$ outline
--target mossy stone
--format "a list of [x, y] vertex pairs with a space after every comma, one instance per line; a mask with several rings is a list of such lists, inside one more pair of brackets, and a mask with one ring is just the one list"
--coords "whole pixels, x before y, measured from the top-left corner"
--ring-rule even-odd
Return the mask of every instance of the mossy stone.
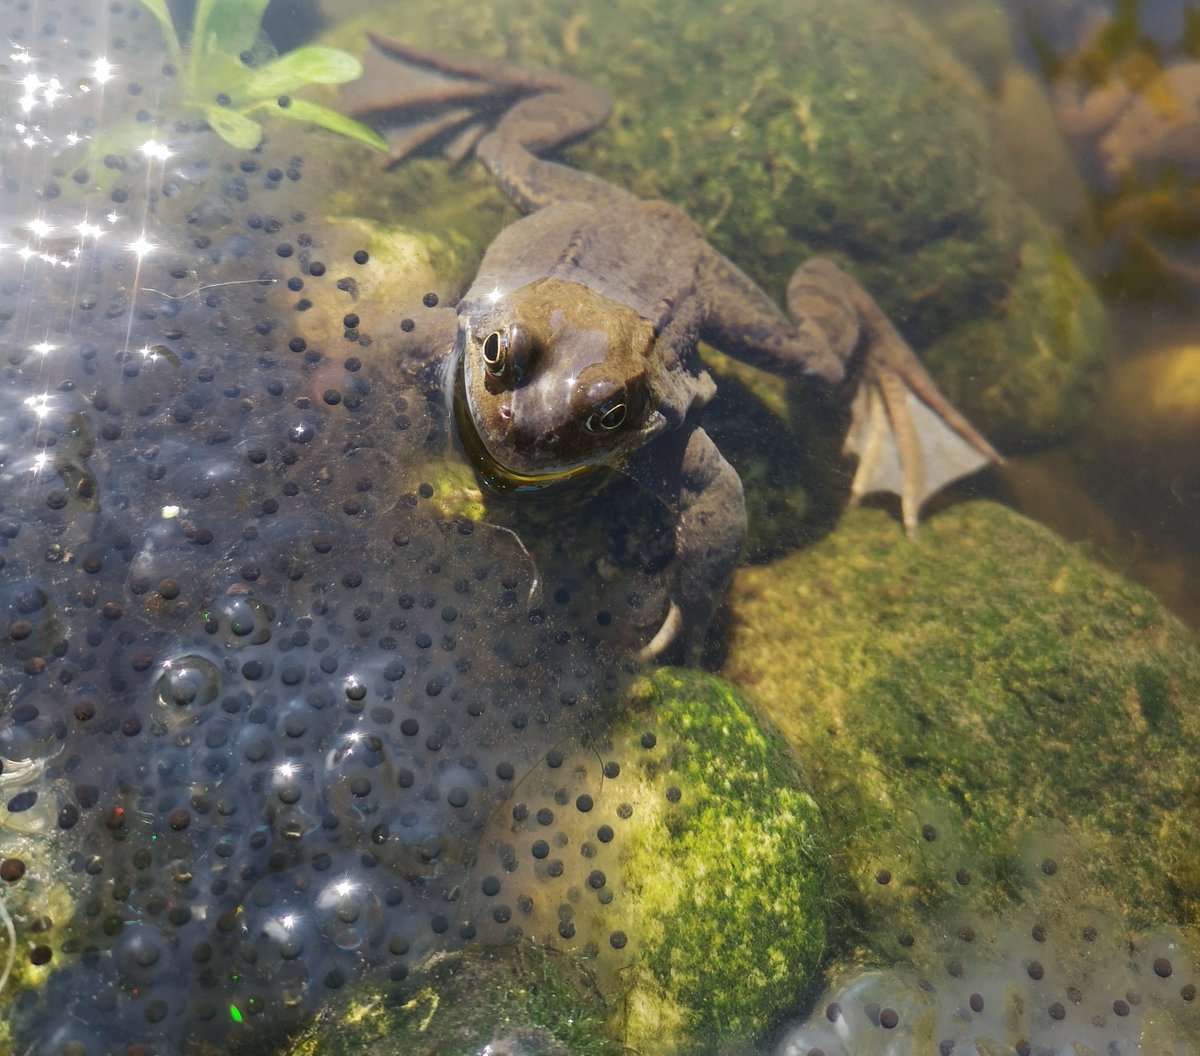
[[[1085, 552], [1001, 506], [977, 502], [943, 511], [926, 522], [914, 546], [880, 510], [855, 510], [820, 544], [772, 565], [739, 570], [733, 587], [731, 644], [724, 673], [751, 691], [792, 743], [814, 778], [855, 919], [841, 923], [884, 957], [907, 923], [925, 921], [938, 884], [886, 885], [879, 870], [910, 876], [955, 862], [975, 875], [981, 896], [998, 906], [1020, 889], [1021, 847], [1046, 830], [1045, 846], [1069, 848], [1079, 886], [1111, 893], [1135, 928], [1164, 920], [1194, 921], [1200, 911], [1200, 842], [1184, 820], [1200, 796], [1195, 760], [1200, 750], [1200, 650], [1193, 636], [1146, 591], [1093, 563]], [[925, 845], [920, 834], [925, 823], [955, 834], [953, 847]], [[938, 883], [953, 886], [953, 868]]]
[[[290, 1056], [375, 1056], [395, 1052], [475, 1054], [503, 1041], [546, 1056], [588, 1056], [627, 1051], [679, 1056], [712, 1052], [715, 1046], [760, 1038], [797, 1006], [815, 977], [824, 949], [828, 902], [822, 820], [785, 740], [754, 714], [732, 686], [704, 672], [664, 668], [636, 680], [603, 750], [624, 761], [612, 787], [621, 798], [620, 869], [602, 883], [614, 891], [619, 917], [607, 918], [577, 899], [575, 919], [600, 951], [581, 946], [558, 950], [523, 940], [436, 956], [399, 984], [366, 980], [325, 1010]], [[554, 935], [554, 899], [541, 896], [524, 919], [528, 935]], [[563, 832], [563, 846], [586, 843], [590, 813], [576, 813]], [[598, 930], [593, 917], [621, 930]]]
[[[623, 974], [622, 1038], [631, 1050], [666, 1054], [708, 1052], [717, 1043], [754, 1038], [775, 1025], [802, 997], [813, 977], [824, 948], [827, 900], [822, 842], [824, 827], [814, 799], [801, 782], [792, 755], [781, 737], [761, 724], [733, 687], [703, 672], [665, 668], [638, 682], [633, 693], [639, 708], [653, 716], [668, 742], [666, 760], [639, 766], [636, 788], [626, 794], [638, 821], [625, 848], [623, 882], [631, 933], [637, 934], [640, 956]], [[635, 713], [613, 743], [640, 738], [642, 728]]]
[[621, 1047], [603, 1033], [602, 1006], [571, 959], [524, 942], [496, 949], [477, 948], [436, 958], [402, 988], [365, 984], [354, 989], [346, 999], [330, 1004], [290, 1050], [290, 1056], [475, 1056], [487, 1052], [535, 1053], [539, 1056], [618, 1056]]
[[[1025, 218], [1029, 236], [1020, 254], [1020, 265], [1004, 311], [985, 314], [953, 330], [923, 352], [926, 363], [969, 419], [986, 424], [990, 441], [1008, 452], [1060, 440], [1079, 430], [1094, 409], [1108, 357], [1107, 318], [1102, 303], [1058, 239], [1030, 214]], [[1013, 349], [1030, 350], [1018, 364], [1013, 357]]]

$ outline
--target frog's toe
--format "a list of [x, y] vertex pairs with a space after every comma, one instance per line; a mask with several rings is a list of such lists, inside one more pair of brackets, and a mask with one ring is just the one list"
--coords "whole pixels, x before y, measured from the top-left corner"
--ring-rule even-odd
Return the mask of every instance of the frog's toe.
[[871, 493], [888, 492], [900, 496], [903, 525], [910, 538], [916, 535], [920, 509], [926, 500], [945, 486], [1001, 458], [947, 403], [938, 409], [923, 400], [904, 381], [899, 374], [885, 367], [868, 367], [852, 404], [852, 418], [844, 450], [857, 455], [859, 460], [851, 490], [852, 503]]
[[652, 638], [636, 652], [635, 659], [642, 664], [658, 660], [678, 639], [683, 628], [683, 618], [681, 610], [674, 600], [671, 600], [664, 620]]
[[367, 34], [374, 47], [364, 56], [362, 76], [342, 90], [341, 107], [346, 113], [377, 128], [390, 145], [390, 164], [396, 164], [413, 155], [440, 150], [456, 162], [468, 156], [482, 135], [519, 101], [546, 92], [559, 92], [575, 82], [561, 75], [524, 70], [494, 61], [441, 55], [419, 49], [395, 39], [371, 32]]

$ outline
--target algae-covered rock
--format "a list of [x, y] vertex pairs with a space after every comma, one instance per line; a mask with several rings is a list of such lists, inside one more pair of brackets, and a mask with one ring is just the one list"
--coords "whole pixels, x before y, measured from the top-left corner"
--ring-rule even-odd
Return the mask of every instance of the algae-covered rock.
[[[942, 512], [924, 525], [917, 545], [906, 544], [890, 519], [875, 511], [854, 511], [826, 541], [784, 561], [739, 571], [733, 591], [732, 639], [725, 674], [748, 688], [787, 735], [812, 774], [858, 917], [850, 929], [882, 957], [896, 954], [904, 937], [929, 933], [929, 908], [962, 882], [996, 905], [1015, 895], [1020, 871], [1047, 857], [1070, 858], [1079, 889], [1109, 893], [1135, 928], [1154, 922], [1194, 920], [1200, 907], [1200, 842], [1186, 821], [1200, 797], [1195, 759], [1200, 747], [1200, 652], [1193, 637], [1144, 590], [1093, 564], [1083, 552], [999, 506], [974, 504]], [[1036, 832], [1043, 848], [1030, 859], [1028, 845]]]
[[980, 77], [989, 89], [993, 89], [1013, 63], [1013, 30], [1008, 9], [989, 0], [902, 0], [906, 6], [920, 16], [935, 33], [950, 46], [956, 55]]
[[824, 949], [825, 893], [822, 858], [822, 823], [814, 799], [799, 783], [791, 753], [779, 735], [762, 727], [731, 686], [697, 672], [668, 668], [643, 681], [634, 692], [665, 734], [668, 765], [642, 765], [632, 803], [641, 821], [629, 840], [624, 866], [630, 918], [640, 941], [640, 956], [627, 975], [623, 1029], [626, 1045], [638, 1052], [675, 1053], [708, 1051], [716, 1038], [731, 1041], [762, 1034], [801, 999]]
[[[625, 1051], [670, 1055], [709, 1052], [716, 1038], [729, 1043], [753, 1039], [777, 1025], [805, 995], [824, 949], [827, 903], [820, 816], [782, 737], [763, 727], [731, 686], [701, 672], [665, 668], [635, 682], [627, 707], [612, 730], [573, 749], [556, 750], [522, 779], [507, 808], [479, 840], [475, 873], [463, 885], [457, 922], [477, 924], [477, 941], [463, 952], [436, 957], [396, 984], [366, 984], [320, 1018], [294, 1056], [346, 1056], [397, 1051], [475, 1053], [501, 1040], [520, 1041], [517, 1051], [571, 1054]], [[510, 904], [508, 890], [533, 872], [532, 896]], [[572, 806], [562, 792], [566, 779], [589, 791]], [[496, 919], [509, 926], [498, 943], [489, 925]], [[604, 760], [599, 783], [590, 779], [598, 758]]]
[[[820, 815], [780, 734], [764, 728], [733, 687], [702, 672], [663, 668], [636, 680], [624, 710], [593, 738], [555, 751], [521, 779], [511, 811], [502, 813], [480, 839], [477, 871], [484, 879], [465, 886], [463, 913], [485, 921], [531, 864], [538, 883], [532, 901], [512, 908], [512, 919], [526, 936], [549, 937], [556, 947], [579, 955], [594, 973], [599, 991], [610, 1007], [609, 1030], [632, 1051], [669, 1055], [708, 1052], [715, 1039], [746, 1042], [771, 1028], [804, 997], [824, 949], [828, 896]], [[565, 782], [587, 791], [573, 802]]]
[[[1004, 310], [986, 313], [947, 334], [924, 352], [926, 362], [968, 417], [987, 424], [990, 439], [1004, 450], [1062, 439], [1081, 428], [1092, 411], [1108, 354], [1106, 313], [1098, 297], [1060, 242], [1030, 216], [1027, 227], [1030, 236], [1020, 253], [1020, 268], [1012, 284]], [[1028, 349], [1030, 354], [1016, 362], [1013, 349]]]
[[540, 1056], [617, 1056], [621, 1047], [603, 1032], [602, 1005], [573, 960], [525, 942], [493, 949], [478, 948], [439, 957], [414, 977], [402, 996], [368, 985], [326, 1008], [290, 1051], [290, 1056], [433, 1056], [478, 1056], [482, 1053], [536, 1054]]
[[[433, 293], [440, 299], [456, 292], [456, 284], [469, 266], [471, 250], [468, 240], [450, 230], [442, 236], [420, 228], [344, 215], [323, 217], [320, 224], [325, 241], [320, 257], [347, 261], [363, 253], [373, 266], [360, 267], [341, 279], [345, 316], [329, 310], [297, 312], [294, 331], [311, 345], [338, 349], [358, 345], [354, 352], [363, 357], [388, 356], [388, 326], [398, 327], [405, 316], [419, 314], [425, 294]], [[272, 289], [273, 299], [282, 313], [304, 293], [281, 283]], [[371, 324], [367, 342], [360, 342], [359, 311], [365, 308]], [[319, 257], [309, 254], [308, 266]], [[377, 342], [383, 346], [376, 351], [370, 347]]]
[[[1087, 285], [1075, 274], [1066, 282], [1030, 281], [1029, 244], [1050, 238], [998, 174], [990, 136], [989, 101], [977, 78], [911, 14], [897, 6], [857, 0], [831, 5], [806, 0], [783, 7], [758, 0], [701, 4], [672, 0], [649, 9], [634, 0], [596, 8], [576, 4], [556, 8], [521, 0], [466, 9], [420, 0], [390, 16], [373, 11], [369, 26], [434, 50], [504, 59], [522, 66], [556, 68], [611, 89], [617, 104], [611, 120], [568, 153], [568, 161], [645, 197], [662, 197], [681, 205], [706, 228], [715, 246], [728, 253], [777, 298], [794, 266], [815, 253], [831, 256], [854, 272], [919, 348], [974, 320], [1031, 312], [1036, 321], [1089, 310]], [[481, 249], [508, 217], [481, 166], [466, 165], [449, 176], [443, 161], [406, 162], [385, 181], [371, 181], [358, 212], [383, 217], [425, 213], [475, 236]], [[1005, 372], [1020, 375], [1048, 356], [1042, 339], [1061, 336], [1015, 320], [993, 346], [1006, 349]], [[985, 431], [1030, 417], [1036, 412], [1035, 436], [1046, 434], [1045, 409], [984, 404], [978, 423]], [[1079, 388], [1068, 378], [1063, 390], [1038, 388], [1037, 401], [1062, 401], [1053, 411], [1065, 421], [1079, 419]], [[1050, 351], [1082, 376], [1093, 364], [1091, 342], [1076, 342]], [[961, 404], [969, 391], [970, 346], [958, 345], [967, 365], [943, 374], [949, 395]], [[362, 51], [365, 20], [349, 23], [328, 37], [336, 45]], [[387, 73], [366, 88], [387, 90]]]

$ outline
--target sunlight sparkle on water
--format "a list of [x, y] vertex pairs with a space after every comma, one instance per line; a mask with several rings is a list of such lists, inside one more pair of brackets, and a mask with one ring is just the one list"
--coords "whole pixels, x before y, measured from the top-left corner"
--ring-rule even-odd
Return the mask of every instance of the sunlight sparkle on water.
[[30, 72], [18, 82], [25, 91], [19, 101], [20, 108], [26, 113], [31, 112], [34, 107], [40, 104], [51, 109], [63, 94], [62, 83], [57, 77], [52, 76], [44, 81], [36, 74]]
[[146, 239], [144, 233], [133, 242], [129, 243], [128, 248], [136, 254], [139, 260], [157, 247]]
[[168, 159], [173, 153], [166, 144], [151, 140], [147, 140], [139, 149], [143, 156], [149, 159], [164, 161]]
[[39, 418], [45, 417], [49, 410], [49, 405], [50, 395], [46, 393], [27, 397], [23, 402], [25, 405], [30, 407]]

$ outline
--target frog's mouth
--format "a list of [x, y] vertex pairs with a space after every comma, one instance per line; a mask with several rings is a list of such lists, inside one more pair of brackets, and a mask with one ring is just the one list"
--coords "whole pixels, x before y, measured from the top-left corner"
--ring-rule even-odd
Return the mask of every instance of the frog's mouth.
[[586, 464], [541, 474], [527, 474], [509, 468], [497, 460], [487, 448], [471, 416], [465, 381], [464, 365], [460, 356], [455, 370], [451, 402], [451, 411], [457, 435], [465, 456], [485, 484], [493, 490], [502, 493], [518, 491], [535, 491], [556, 483], [575, 479], [599, 468], [593, 464]]

